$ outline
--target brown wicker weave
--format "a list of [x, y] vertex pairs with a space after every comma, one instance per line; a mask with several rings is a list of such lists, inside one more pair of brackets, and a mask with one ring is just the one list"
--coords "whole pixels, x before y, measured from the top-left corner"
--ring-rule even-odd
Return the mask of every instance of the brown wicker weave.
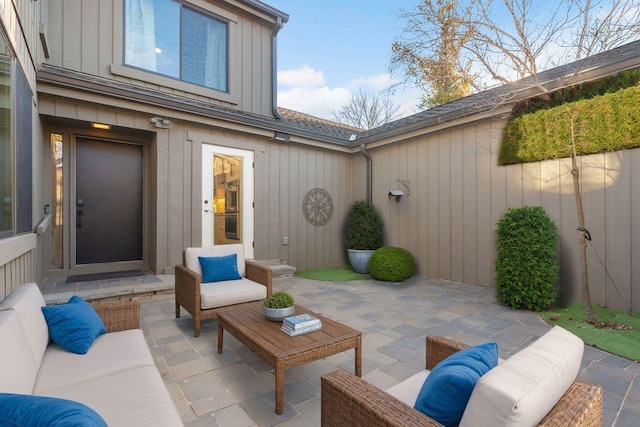
[[[440, 424], [385, 392], [359, 378], [344, 371], [338, 370], [321, 377], [321, 422], [323, 427], [362, 426], [370, 427], [381, 426], [439, 426]], [[538, 426], [556, 427], [561, 426], [578, 426], [593, 427], [602, 425], [602, 390], [600, 386], [574, 382], [553, 409]], [[468, 346], [446, 338], [432, 336], [427, 338], [426, 367], [432, 367], [452, 353]]]
[[[235, 306], [234, 305], [204, 309], [201, 308], [201, 276], [186, 267], [185, 256], [183, 251], [183, 265], [175, 265], [175, 302], [176, 318], [180, 318], [180, 307], [182, 306], [185, 310], [191, 314], [194, 319], [194, 337], [200, 336], [200, 325], [202, 320], [216, 318], [219, 312]], [[272, 271], [269, 267], [253, 262], [245, 260], [246, 272], [246, 278], [267, 287], [267, 297], [271, 296], [272, 292]]]
[[93, 304], [93, 307], [102, 319], [108, 332], [114, 332], [131, 329], [136, 329], [140, 327], [140, 305], [138, 301], [135, 301], [130, 301], [106, 302]]

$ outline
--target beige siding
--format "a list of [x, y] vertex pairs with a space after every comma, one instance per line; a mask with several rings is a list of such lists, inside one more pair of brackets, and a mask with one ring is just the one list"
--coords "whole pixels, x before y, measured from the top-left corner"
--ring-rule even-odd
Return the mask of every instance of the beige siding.
[[[373, 202], [384, 217], [387, 245], [405, 247], [416, 256], [419, 274], [450, 280], [487, 285], [494, 284], [495, 232], [497, 223], [509, 207], [542, 205], [558, 228], [562, 295], [565, 300], [581, 301], [579, 249], [576, 230], [578, 226], [570, 159], [563, 159], [531, 164], [500, 166], [497, 161], [502, 121], [485, 121], [410, 140], [405, 143], [371, 150], [374, 173]], [[637, 266], [638, 256], [634, 244], [638, 236], [637, 226], [640, 210], [637, 170], [640, 166], [640, 150], [626, 150], [618, 152], [586, 156], [580, 159], [586, 226], [593, 238], [588, 247], [588, 257], [591, 295], [594, 302], [614, 308], [638, 311], [640, 307], [638, 285], [640, 278]], [[387, 194], [398, 178], [411, 180], [411, 194], [402, 198], [400, 204], [388, 199]], [[408, 160], [412, 155], [418, 159], [417, 164]], [[600, 260], [606, 264], [607, 273]]]
[[230, 19], [230, 70], [229, 74], [230, 94], [215, 91], [122, 66], [123, 23], [122, 18], [122, 0], [48, 0], [47, 35], [51, 56], [45, 60], [47, 64], [108, 79], [115, 80], [158, 91], [266, 116], [272, 116], [272, 70], [271, 47], [273, 22], [266, 23], [264, 16], [258, 17], [231, 8], [224, 2], [194, 2], [199, 6]]
[[[35, 96], [35, 63], [41, 51], [38, 35], [38, 13], [40, 6], [40, 2], [27, 1], [15, 2], [8, 0], [1, 0], [0, 5], [0, 18], [10, 44], [15, 52], [17, 60]], [[0, 299], [22, 284], [39, 280], [37, 265], [38, 255], [36, 234], [23, 235], [0, 239]], [[40, 125], [38, 117], [34, 114], [32, 126], [33, 136], [32, 144], [33, 156], [33, 214], [34, 228], [42, 218], [43, 197], [41, 184], [44, 178], [42, 174], [42, 156], [40, 149], [42, 141], [39, 133]]]

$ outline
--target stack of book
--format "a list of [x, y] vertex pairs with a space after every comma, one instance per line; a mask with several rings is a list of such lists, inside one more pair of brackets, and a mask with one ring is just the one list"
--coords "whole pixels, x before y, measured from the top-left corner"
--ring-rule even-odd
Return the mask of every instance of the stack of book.
[[283, 319], [283, 324], [281, 330], [290, 335], [294, 336], [318, 330], [322, 328], [322, 324], [321, 320], [309, 314], [299, 314], [301, 315], [291, 316]]

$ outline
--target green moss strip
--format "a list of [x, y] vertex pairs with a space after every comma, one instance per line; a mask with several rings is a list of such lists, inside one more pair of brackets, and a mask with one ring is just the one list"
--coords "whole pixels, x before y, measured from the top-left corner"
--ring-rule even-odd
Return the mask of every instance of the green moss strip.
[[300, 271], [296, 271], [295, 276], [316, 280], [333, 281], [338, 282], [369, 279], [369, 275], [356, 273], [356, 272], [349, 268], [343, 267], [332, 267], [334, 268]]

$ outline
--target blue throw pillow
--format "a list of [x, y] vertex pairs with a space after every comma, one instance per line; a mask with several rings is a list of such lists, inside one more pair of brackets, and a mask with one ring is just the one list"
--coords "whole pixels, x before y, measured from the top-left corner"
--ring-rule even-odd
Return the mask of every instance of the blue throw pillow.
[[417, 397], [414, 408], [424, 413], [433, 419], [446, 426], [458, 426], [474, 387], [480, 377], [496, 366], [498, 361], [498, 352], [496, 342], [486, 343], [460, 351], [450, 356], [435, 366], [426, 379]]
[[0, 426], [40, 426], [63, 427], [107, 427], [107, 424], [97, 412], [82, 403], [64, 399], [40, 396], [0, 393]]
[[42, 307], [42, 311], [45, 317], [48, 327], [50, 338], [61, 347], [69, 351], [79, 354], [86, 354], [96, 337], [107, 332], [102, 320], [93, 308], [81, 298], [75, 295], [70, 298], [67, 304], [48, 306]]
[[237, 255], [232, 253], [231, 255], [216, 257], [198, 257], [201, 266], [202, 274], [202, 283], [206, 283], [230, 280], [237, 280], [241, 279], [237, 266]]

